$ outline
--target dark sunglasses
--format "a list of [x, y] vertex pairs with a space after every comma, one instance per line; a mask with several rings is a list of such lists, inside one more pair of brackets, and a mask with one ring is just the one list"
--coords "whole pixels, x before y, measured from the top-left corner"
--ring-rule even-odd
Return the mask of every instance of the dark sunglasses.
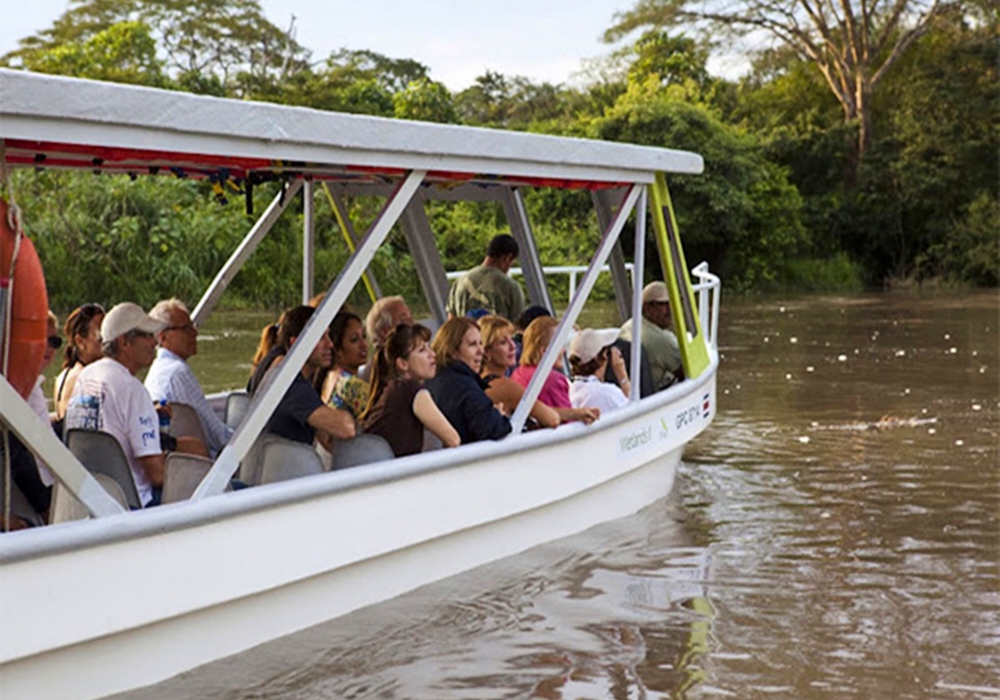
[[59, 336], [48, 336], [47, 341], [48, 347], [53, 350], [57, 350], [61, 347], [63, 343], [63, 339]]

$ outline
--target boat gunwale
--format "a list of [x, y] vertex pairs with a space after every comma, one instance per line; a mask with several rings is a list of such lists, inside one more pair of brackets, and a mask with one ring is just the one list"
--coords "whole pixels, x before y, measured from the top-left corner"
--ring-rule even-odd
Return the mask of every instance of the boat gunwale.
[[98, 546], [207, 525], [215, 521], [414, 477], [489, 459], [499, 453], [508, 454], [554, 445], [581, 437], [581, 433], [596, 431], [604, 432], [698, 391], [715, 377], [719, 361], [718, 353], [712, 350], [710, 366], [698, 378], [686, 380], [667, 389], [617, 410], [590, 427], [579, 423], [509, 437], [499, 441], [485, 441], [462, 446], [452, 450], [438, 450], [298, 479], [252, 487], [217, 497], [185, 501], [123, 514], [7, 533], [0, 540], [0, 566]]

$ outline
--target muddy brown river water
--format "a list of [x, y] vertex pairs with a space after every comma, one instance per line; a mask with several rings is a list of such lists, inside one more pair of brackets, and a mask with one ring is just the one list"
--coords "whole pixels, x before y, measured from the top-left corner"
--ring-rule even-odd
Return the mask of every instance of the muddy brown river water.
[[[399, 698], [404, 699], [581, 698], [1000, 698], [1000, 379], [998, 375], [999, 300], [996, 292], [958, 295], [826, 297], [723, 301], [718, 414], [713, 426], [687, 449], [674, 492], [638, 514], [444, 581], [127, 696], [138, 698]], [[252, 346], [225, 315], [206, 329], [205, 353], [213, 341]]]

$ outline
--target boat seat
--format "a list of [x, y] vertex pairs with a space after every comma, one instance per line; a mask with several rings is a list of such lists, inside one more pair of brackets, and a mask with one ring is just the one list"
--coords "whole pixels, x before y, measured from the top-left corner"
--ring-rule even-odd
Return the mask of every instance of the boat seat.
[[290, 440], [273, 435], [269, 435], [267, 441], [263, 444], [261, 452], [260, 483], [265, 484], [324, 473], [322, 461], [317, 451], [310, 445]]
[[170, 406], [172, 413], [169, 434], [174, 437], [190, 437], [198, 439], [204, 445], [208, 444], [203, 424], [195, 409], [187, 404], [171, 401]]
[[[11, 516], [18, 518], [32, 527], [36, 527], [44, 525], [44, 520], [40, 514], [34, 509], [27, 498], [16, 484], [11, 481], [10, 505], [10, 510]], [[0, 509], [5, 499], [5, 484], [6, 480], [0, 476]], [[0, 527], [2, 527], [2, 516], [0, 516]], [[2, 448], [0, 448], [0, 453], [2, 453]]]
[[385, 439], [378, 435], [361, 433], [348, 440], [337, 441], [333, 448], [331, 470], [338, 470], [383, 461], [394, 459], [395, 455], [390, 445]]
[[123, 449], [114, 436], [106, 432], [83, 429], [72, 429], [67, 432], [66, 443], [68, 448], [93, 475], [103, 474], [114, 480], [125, 495], [128, 509], [142, 508], [133, 476]]
[[[91, 517], [85, 506], [62, 483], [57, 481], [54, 485], [50, 518], [50, 524], [86, 519]], [[127, 499], [125, 493], [115, 480], [106, 474], [94, 474], [94, 477], [115, 501], [119, 503], [123, 508], [128, 508]]]
[[226, 425], [233, 429], [237, 429], [244, 418], [250, 406], [251, 398], [247, 392], [243, 391], [234, 391], [228, 395], [226, 400], [225, 415], [225, 421]]
[[164, 484], [162, 494], [162, 504], [171, 503], [190, 499], [198, 485], [210, 470], [213, 464], [212, 460], [196, 455], [173, 452], [167, 455], [165, 462]]

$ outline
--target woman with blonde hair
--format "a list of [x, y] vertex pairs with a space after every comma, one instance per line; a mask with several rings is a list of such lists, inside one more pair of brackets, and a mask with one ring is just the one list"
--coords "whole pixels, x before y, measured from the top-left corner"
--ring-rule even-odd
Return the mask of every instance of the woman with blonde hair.
[[[524, 334], [524, 345], [519, 365], [510, 378], [526, 388], [550, 344], [559, 323], [557, 319], [550, 317], [539, 317], [530, 323]], [[559, 414], [561, 422], [581, 421], [588, 425], [600, 416], [600, 409], [588, 407], [573, 408], [569, 394], [569, 382], [566, 376], [553, 366], [548, 371], [543, 387], [538, 397], [539, 401], [552, 408]]]
[[[517, 348], [513, 339], [515, 325], [505, 318], [494, 315], [488, 315], [479, 320], [484, 351], [480, 376], [488, 383], [486, 393], [495, 405], [504, 405], [511, 411], [515, 410], [524, 392], [524, 387], [511, 379], [507, 375], [511, 369], [517, 366]], [[536, 401], [529, 415], [539, 426], [553, 428], [560, 424], [560, 418], [557, 412], [540, 401]]]
[[458, 432], [463, 444], [491, 439], [500, 439], [510, 433], [511, 426], [504, 406], [495, 406], [485, 392], [488, 384], [478, 376], [482, 366], [483, 348], [479, 324], [466, 317], [457, 317], [447, 321], [439, 330], [432, 343], [437, 362], [437, 375], [426, 384], [441, 411]]
[[391, 445], [396, 458], [421, 452], [425, 428], [439, 438], [445, 447], [457, 447], [460, 443], [459, 434], [437, 406], [423, 382], [434, 377], [436, 372], [435, 356], [428, 343], [431, 337], [430, 331], [422, 325], [401, 324], [389, 333], [373, 360], [371, 391], [367, 407], [359, 418], [363, 432], [380, 435]]

